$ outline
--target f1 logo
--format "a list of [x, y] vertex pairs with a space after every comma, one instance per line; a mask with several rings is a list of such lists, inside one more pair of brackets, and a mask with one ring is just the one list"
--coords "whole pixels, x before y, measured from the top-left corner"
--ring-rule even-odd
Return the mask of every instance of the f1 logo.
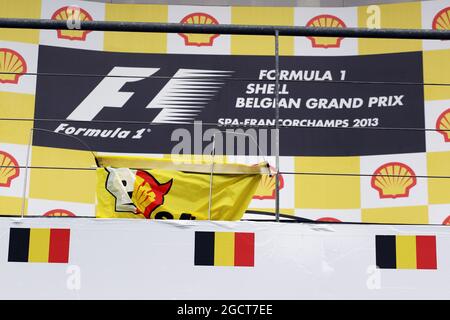
[[[231, 76], [232, 71], [192, 69], [179, 69], [175, 74], [145, 108], [158, 109], [162, 109], [152, 122], [157, 123], [189, 123], [193, 121], [197, 115], [213, 97], [223, 84], [221, 78]], [[128, 82], [136, 82], [144, 79], [150, 77], [157, 72], [161, 68], [114, 67], [109, 73], [81, 103], [76, 108], [67, 118], [67, 120], [84, 121], [92, 121], [100, 112], [104, 108], [122, 108], [132, 96], [135, 92], [124, 92], [119, 90]]]
[[152, 75], [157, 72], [160, 68], [142, 68], [120, 67], [114, 67], [109, 73], [97, 86], [67, 118], [68, 120], [91, 121], [104, 107], [117, 108], [122, 108], [134, 93], [132, 92], [120, 92], [119, 90], [128, 82], [136, 82]]

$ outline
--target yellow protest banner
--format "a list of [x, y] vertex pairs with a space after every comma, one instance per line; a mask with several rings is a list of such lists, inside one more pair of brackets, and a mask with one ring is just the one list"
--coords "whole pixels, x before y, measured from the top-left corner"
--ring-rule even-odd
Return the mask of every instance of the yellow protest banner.
[[[166, 159], [153, 159], [136, 157], [116, 156], [97, 157], [98, 166], [97, 172], [97, 207], [96, 216], [102, 218], [135, 218], [158, 219], [186, 219], [209, 220], [210, 191], [211, 187], [211, 220], [240, 220], [248, 206], [263, 175], [268, 173], [268, 168], [266, 164], [251, 166], [247, 165], [214, 163], [214, 168], [212, 163], [175, 163]], [[213, 168], [214, 174], [210, 174]]]

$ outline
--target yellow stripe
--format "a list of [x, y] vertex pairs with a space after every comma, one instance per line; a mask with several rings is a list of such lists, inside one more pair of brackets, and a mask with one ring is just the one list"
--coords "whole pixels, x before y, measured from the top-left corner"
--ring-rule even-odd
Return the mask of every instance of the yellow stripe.
[[396, 249], [397, 269], [417, 269], [416, 256], [416, 236], [396, 236]]
[[234, 266], [234, 256], [235, 234], [232, 232], [215, 232], [214, 255], [214, 266]]
[[30, 229], [29, 252], [29, 258], [28, 262], [48, 262], [49, 253], [50, 233], [50, 229]]

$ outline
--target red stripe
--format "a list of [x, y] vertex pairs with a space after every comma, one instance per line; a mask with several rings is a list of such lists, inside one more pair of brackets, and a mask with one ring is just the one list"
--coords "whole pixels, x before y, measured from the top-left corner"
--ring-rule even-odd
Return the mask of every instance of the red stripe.
[[254, 233], [235, 233], [235, 266], [245, 266], [254, 267]]
[[436, 241], [436, 236], [416, 236], [416, 241], [417, 263], [417, 269], [437, 269]]
[[51, 229], [50, 233], [50, 237], [49, 262], [52, 263], [68, 263], [69, 256], [70, 234], [70, 229]]

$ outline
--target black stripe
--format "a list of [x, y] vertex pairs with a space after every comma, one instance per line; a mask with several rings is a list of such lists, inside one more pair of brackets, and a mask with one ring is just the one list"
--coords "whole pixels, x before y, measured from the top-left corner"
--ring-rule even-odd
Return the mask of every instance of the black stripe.
[[378, 268], [387, 269], [396, 269], [396, 235], [376, 235], [376, 263]]
[[8, 259], [9, 262], [28, 262], [29, 248], [30, 228], [10, 228], [9, 246]]
[[194, 265], [198, 265], [213, 266], [214, 264], [214, 244], [215, 232], [195, 232], [195, 250]]

